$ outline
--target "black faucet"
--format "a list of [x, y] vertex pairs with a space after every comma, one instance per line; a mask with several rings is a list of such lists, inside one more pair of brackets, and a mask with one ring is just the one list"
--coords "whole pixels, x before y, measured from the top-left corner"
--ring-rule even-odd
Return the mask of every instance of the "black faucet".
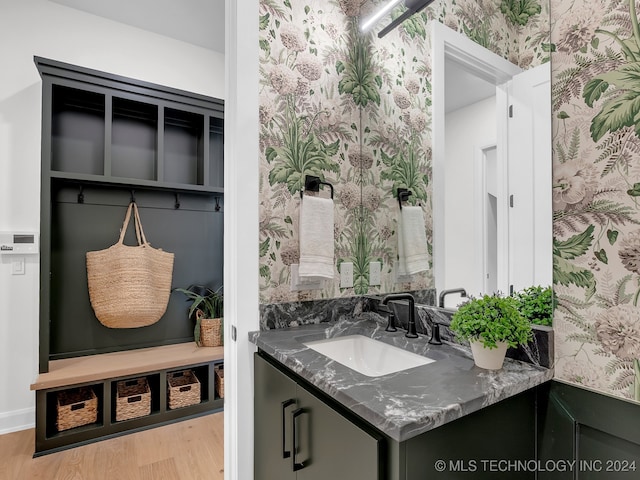
[[415, 302], [414, 298], [411, 294], [405, 293], [399, 293], [397, 294], [390, 294], [385, 296], [381, 301], [382, 305], [387, 305], [388, 302], [394, 300], [408, 300], [409, 304], [409, 318], [407, 332], [404, 337], [411, 338], [419, 338], [416, 331], [415, 314]]
[[453, 289], [449, 289], [441, 291], [439, 295], [439, 301], [438, 305], [440, 308], [444, 308], [444, 304], [445, 298], [446, 295], [456, 293], [460, 293], [463, 297], [467, 297], [468, 296], [466, 290], [463, 288], [457, 288]]

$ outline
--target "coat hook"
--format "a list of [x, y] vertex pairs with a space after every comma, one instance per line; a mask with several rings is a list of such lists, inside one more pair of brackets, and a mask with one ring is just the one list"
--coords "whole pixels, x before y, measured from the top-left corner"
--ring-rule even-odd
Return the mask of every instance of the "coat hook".
[[84, 202], [83, 186], [79, 185], [79, 192], [77, 198], [77, 203], [81, 204], [85, 203]]
[[130, 190], [130, 192], [131, 197], [130, 198], [130, 203], [136, 203], [135, 192], [135, 190], [134, 189]]
[[181, 205], [180, 203], [179, 194], [177, 193], [175, 193], [175, 202], [174, 207], [175, 209], [179, 209]]
[[215, 197], [215, 205], [216, 203], [215, 210], [216, 212], [220, 211], [219, 197]]

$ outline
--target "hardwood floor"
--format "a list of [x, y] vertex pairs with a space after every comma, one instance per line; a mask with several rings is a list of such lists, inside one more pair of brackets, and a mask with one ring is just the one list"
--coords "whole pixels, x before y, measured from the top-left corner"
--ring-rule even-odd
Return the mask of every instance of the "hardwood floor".
[[222, 480], [224, 465], [223, 444], [223, 412], [206, 416], [87, 445], [33, 459], [34, 443], [34, 430], [32, 429], [0, 436], [0, 480], [174, 480]]

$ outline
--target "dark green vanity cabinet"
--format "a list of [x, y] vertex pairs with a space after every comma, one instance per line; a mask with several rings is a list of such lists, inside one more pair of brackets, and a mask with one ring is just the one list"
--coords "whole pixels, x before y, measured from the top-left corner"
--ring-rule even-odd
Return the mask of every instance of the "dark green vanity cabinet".
[[278, 368], [271, 362], [256, 354], [255, 359], [255, 480], [382, 480], [381, 468], [383, 457], [383, 437], [367, 431], [346, 418]]
[[[484, 479], [533, 480], [538, 456], [536, 445], [536, 410], [539, 388], [533, 388], [402, 442], [396, 441], [354, 414], [265, 353], [261, 351], [255, 355], [255, 480], [329, 479], [334, 480], [453, 480]], [[294, 473], [293, 462], [305, 464], [302, 469]], [[293, 454], [294, 431], [296, 438], [295, 460]]]

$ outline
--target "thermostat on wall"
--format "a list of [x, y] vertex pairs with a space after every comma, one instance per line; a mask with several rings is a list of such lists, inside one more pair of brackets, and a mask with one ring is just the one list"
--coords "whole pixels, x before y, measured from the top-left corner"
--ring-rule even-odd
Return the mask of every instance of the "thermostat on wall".
[[39, 237], [37, 233], [31, 232], [0, 232], [0, 254], [16, 254], [20, 255], [31, 254], [39, 254]]

